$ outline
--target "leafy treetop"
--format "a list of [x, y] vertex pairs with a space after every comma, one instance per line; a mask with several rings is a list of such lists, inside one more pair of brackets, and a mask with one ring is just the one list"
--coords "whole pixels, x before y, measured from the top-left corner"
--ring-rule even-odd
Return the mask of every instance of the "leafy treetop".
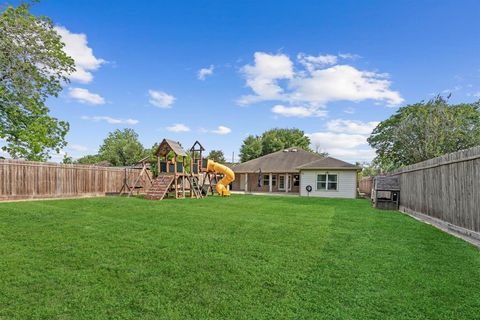
[[291, 129], [275, 128], [265, 132], [260, 136], [256, 136], [250, 135], [244, 139], [243, 143], [240, 149], [240, 157], [242, 162], [243, 162], [274, 152], [287, 148], [294, 147], [298, 147], [310, 151], [310, 140], [308, 136], [306, 136], [304, 132], [299, 129], [293, 128]]
[[473, 103], [448, 104], [447, 100], [439, 95], [430, 101], [417, 103], [400, 108], [396, 113], [386, 120], [381, 122], [374, 130], [368, 139], [368, 143], [376, 150], [376, 157], [373, 162], [385, 171], [416, 163], [456, 151], [480, 145], [480, 101]]
[[14, 158], [24, 158], [28, 160], [47, 160], [52, 150], [58, 152], [66, 145], [65, 136], [69, 128], [68, 123], [50, 116], [48, 107], [44, 103], [49, 96], [58, 96], [64, 83], [68, 81], [67, 75], [75, 71], [74, 60], [63, 51], [64, 46], [58, 33], [54, 30], [52, 21], [46, 17], [32, 15], [29, 11], [31, 5], [24, 3], [17, 7], [7, 6], [0, 15], [0, 138], [4, 139], [6, 144], [2, 149], [7, 152]]

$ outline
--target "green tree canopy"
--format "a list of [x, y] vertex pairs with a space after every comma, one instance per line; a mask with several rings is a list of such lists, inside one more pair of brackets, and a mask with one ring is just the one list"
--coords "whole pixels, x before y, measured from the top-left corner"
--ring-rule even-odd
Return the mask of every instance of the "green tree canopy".
[[44, 103], [49, 96], [58, 96], [64, 83], [68, 81], [67, 76], [75, 70], [73, 59], [63, 51], [64, 45], [61, 41], [60, 37], [54, 29], [52, 21], [46, 17], [32, 15], [29, 11], [30, 4], [24, 3], [17, 7], [7, 6], [0, 14], [0, 136], [7, 143], [2, 149], [7, 152], [14, 158], [24, 158], [30, 160], [47, 160], [52, 150], [58, 152], [66, 145], [65, 136], [69, 128], [68, 123], [50, 116], [48, 107]]
[[289, 129], [275, 128], [265, 132], [260, 136], [249, 135], [244, 141], [240, 149], [240, 157], [242, 162], [243, 162], [274, 152], [287, 148], [294, 147], [298, 147], [310, 151], [310, 139], [306, 136], [304, 132], [299, 129], [293, 128]]
[[134, 164], [146, 156], [151, 155], [151, 150], [145, 150], [138, 138], [138, 134], [132, 129], [128, 129], [120, 130], [118, 129], [113, 132], [111, 132], [103, 142], [99, 149], [99, 159], [110, 162], [114, 166], [126, 166]]
[[219, 163], [225, 163], [226, 161], [223, 151], [219, 150], [211, 150], [208, 155], [207, 158]]
[[368, 139], [369, 144], [375, 149], [377, 155], [373, 162], [384, 170], [390, 170], [422, 161], [460, 150], [480, 145], [480, 101], [473, 103], [449, 104], [442, 96], [438, 96], [427, 102], [422, 102], [400, 108], [394, 115], [379, 124]]
[[96, 164], [102, 161], [102, 160], [99, 155], [86, 155], [76, 160], [75, 163], [82, 164]]
[[252, 135], [248, 135], [244, 140], [240, 149], [240, 158], [241, 162], [244, 162], [249, 160], [254, 159], [262, 155], [262, 142], [261, 137]]

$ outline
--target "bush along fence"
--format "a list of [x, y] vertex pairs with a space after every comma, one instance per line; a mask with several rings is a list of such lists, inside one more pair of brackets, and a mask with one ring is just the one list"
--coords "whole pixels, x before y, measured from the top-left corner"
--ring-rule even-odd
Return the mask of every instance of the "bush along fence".
[[133, 181], [132, 177], [138, 174], [138, 170], [118, 167], [104, 167], [88, 165], [60, 164], [15, 160], [0, 160], [0, 200], [44, 199], [53, 198], [64, 198], [90, 196], [103, 196], [109, 193], [116, 193], [120, 192], [127, 176], [127, 181]]
[[424, 220], [430, 219], [434, 222], [442, 224], [446, 228], [471, 236], [480, 241], [480, 146], [453, 153], [402, 168], [391, 174], [399, 177], [401, 193], [400, 198], [400, 210], [404, 212], [426, 216]]

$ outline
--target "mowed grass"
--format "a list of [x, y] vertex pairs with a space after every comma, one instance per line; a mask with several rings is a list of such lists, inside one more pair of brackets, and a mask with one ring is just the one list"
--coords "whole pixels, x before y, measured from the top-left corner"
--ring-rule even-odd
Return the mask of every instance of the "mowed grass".
[[211, 197], [200, 200], [166, 200], [158, 202], [132, 198], [97, 198], [74, 200], [42, 201], [0, 204], [0, 319], [478, 319], [480, 315], [480, 251], [469, 244], [399, 213], [372, 209], [367, 200], [341, 200], [308, 198], [241, 196], [235, 195], [229, 198]]

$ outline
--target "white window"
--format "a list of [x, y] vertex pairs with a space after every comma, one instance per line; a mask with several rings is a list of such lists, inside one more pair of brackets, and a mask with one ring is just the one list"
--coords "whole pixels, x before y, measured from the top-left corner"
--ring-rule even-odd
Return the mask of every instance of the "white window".
[[276, 175], [272, 175], [272, 186], [276, 186], [277, 176]]
[[[286, 186], [286, 175], [279, 175], [278, 177], [279, 181], [278, 190], [285, 190]], [[292, 177], [290, 174], [288, 177], [288, 190], [291, 190], [292, 183]]]
[[317, 177], [317, 190], [324, 190], [333, 191], [338, 190], [338, 179], [337, 174], [330, 174], [327, 173], [323, 174], [318, 174]]

